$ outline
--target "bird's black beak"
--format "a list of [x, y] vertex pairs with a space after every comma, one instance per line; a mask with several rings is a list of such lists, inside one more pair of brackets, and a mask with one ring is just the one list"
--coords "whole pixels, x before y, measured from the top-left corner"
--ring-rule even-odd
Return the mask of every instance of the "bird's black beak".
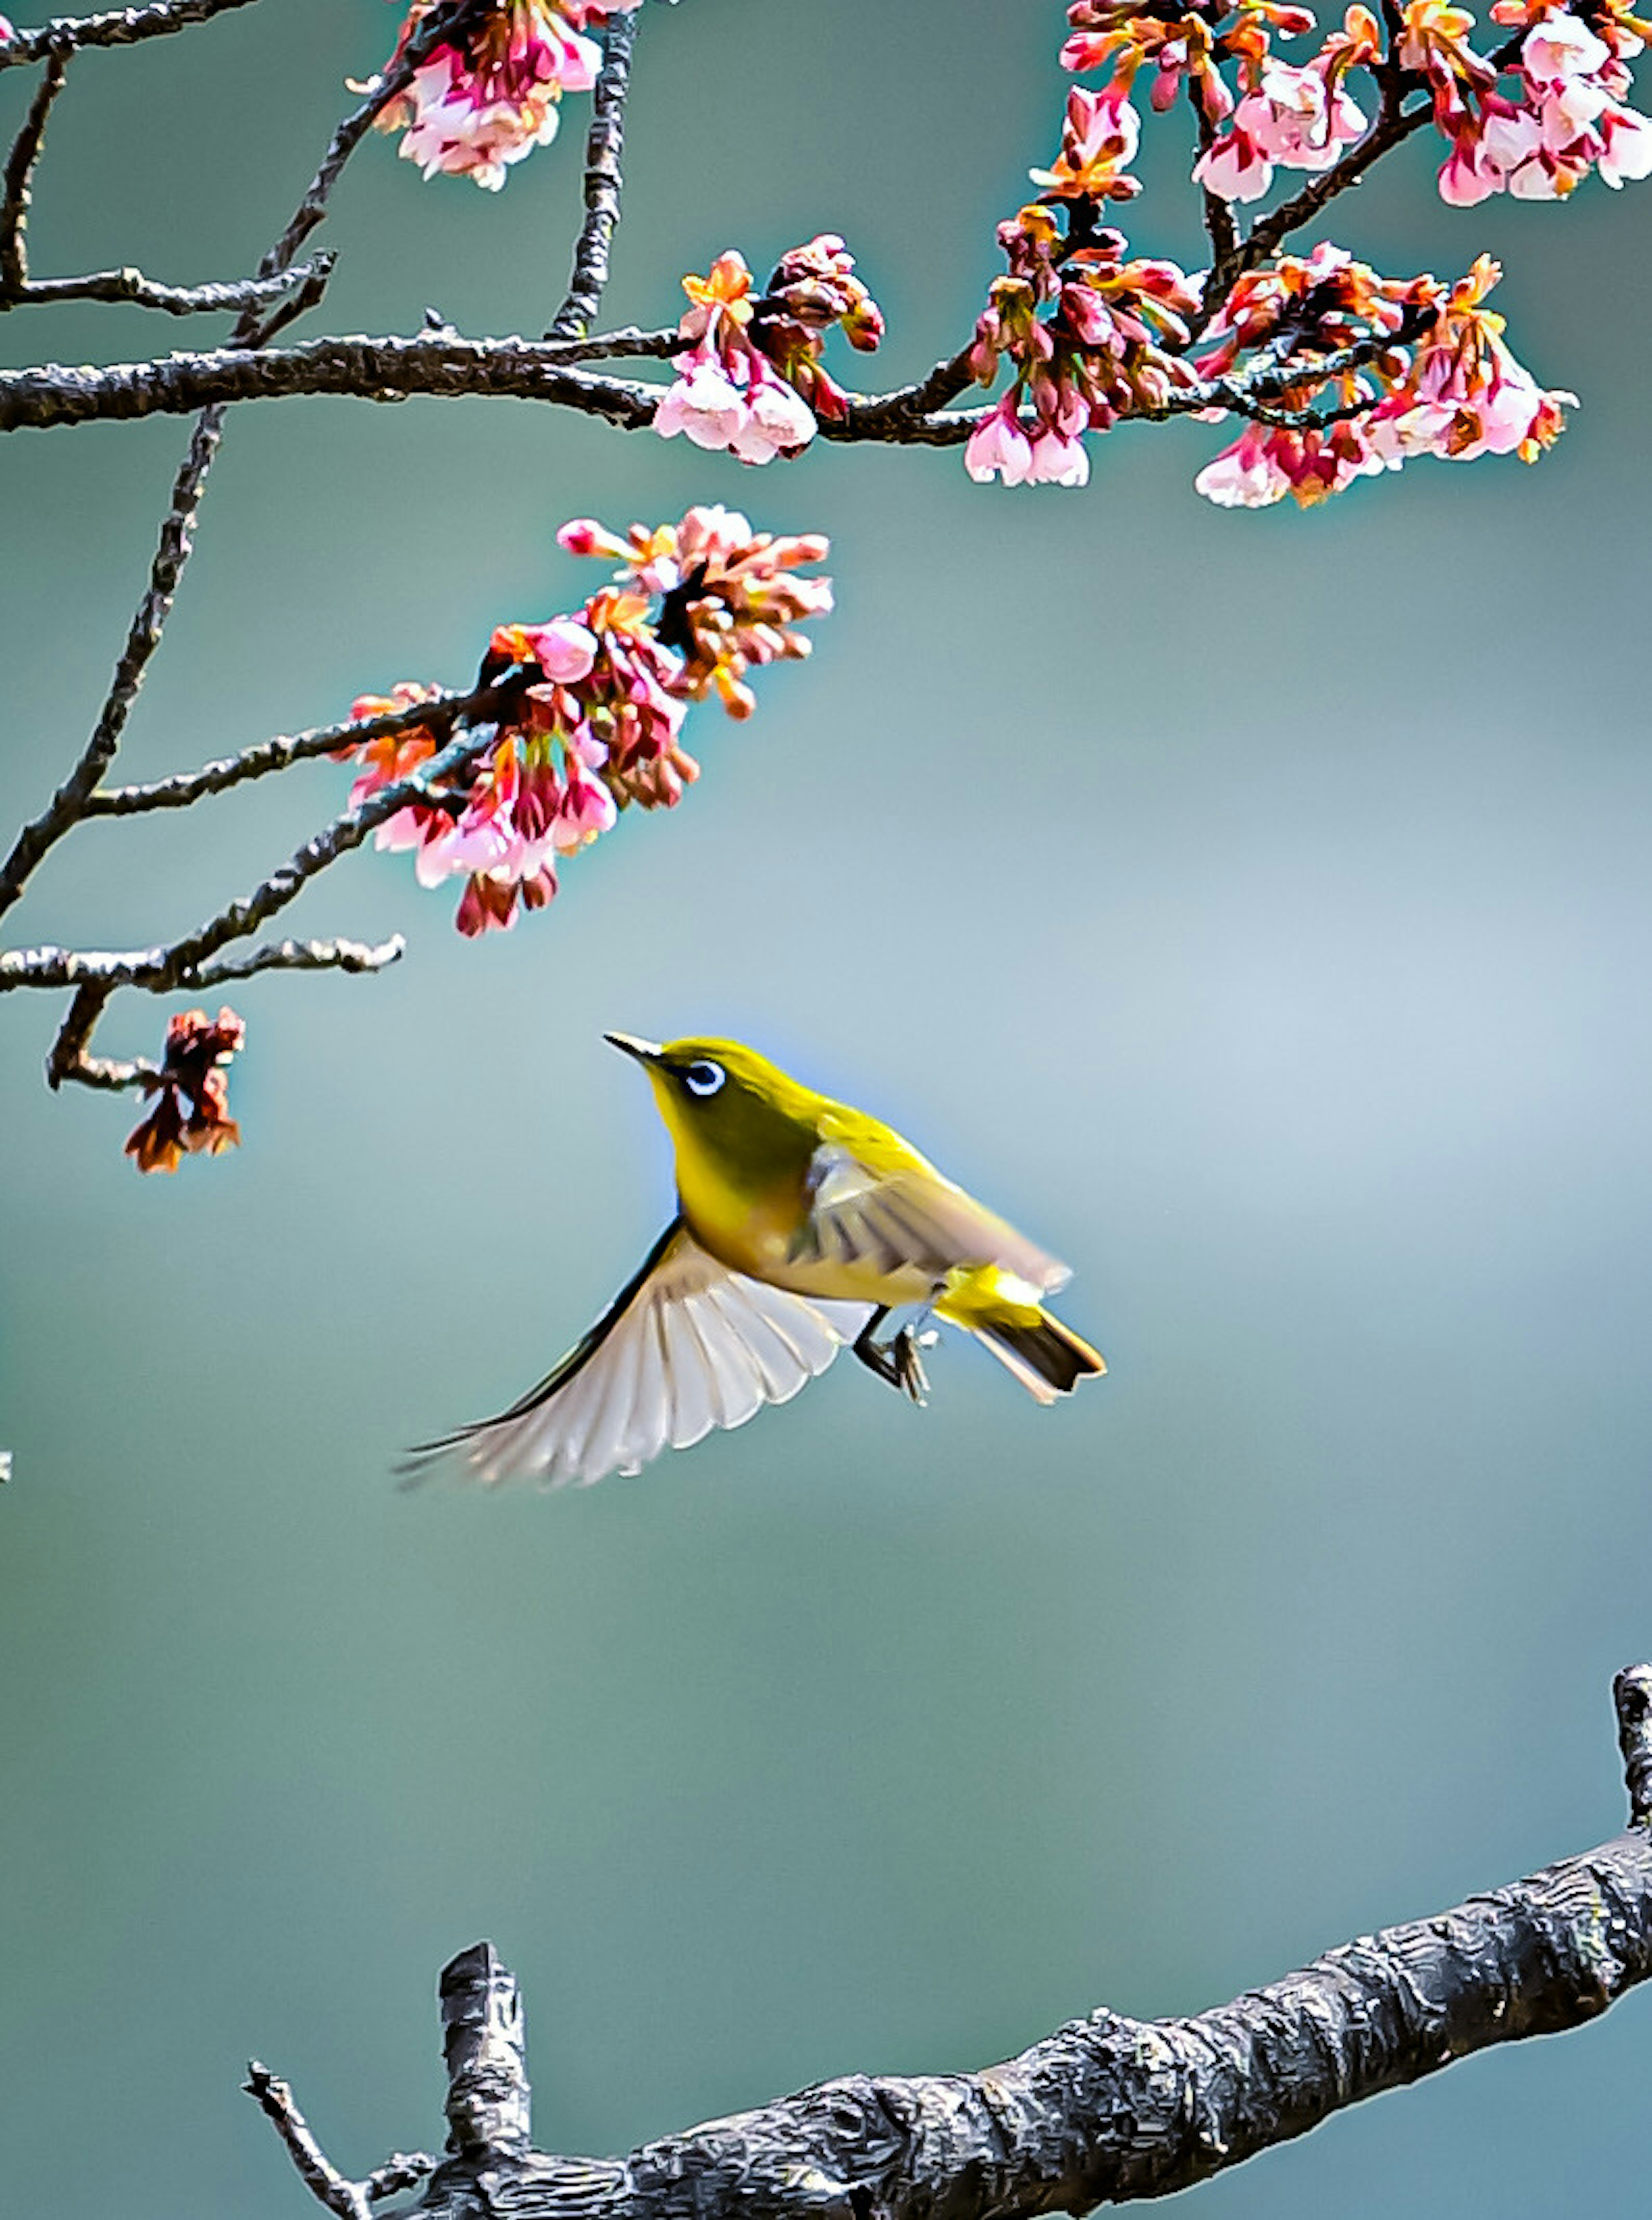
[[604, 1034], [605, 1041], [645, 1065], [654, 1063], [659, 1059], [662, 1052], [660, 1045], [623, 1032], [611, 1032]]

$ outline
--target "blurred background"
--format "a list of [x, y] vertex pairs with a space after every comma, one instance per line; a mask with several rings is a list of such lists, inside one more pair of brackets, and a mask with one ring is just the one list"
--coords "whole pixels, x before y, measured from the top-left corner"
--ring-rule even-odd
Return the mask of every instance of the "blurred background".
[[[436, 1969], [488, 1935], [524, 1980], [542, 2145], [607, 2152], [832, 2073], [980, 2066], [1100, 2003], [1144, 2016], [1197, 2011], [1373, 1926], [1431, 1911], [1615, 1831], [1623, 1812], [1608, 1679], [1652, 1647], [1652, 1195], [1643, 527], [1652, 483], [1639, 370], [1652, 343], [1643, 200], [1587, 186], [1569, 208], [1442, 209], [1421, 144], [1339, 209], [1333, 236], [1400, 273], [1504, 252], [1516, 352], [1585, 405], [1543, 463], [1420, 464], [1309, 515], [1220, 514], [1190, 490], [1223, 435], [1190, 424], [1097, 442], [1088, 490], [973, 489], [956, 453], [827, 450], [764, 471], [511, 402], [270, 403], [234, 415], [177, 613], [121, 759], [139, 777], [344, 714], [358, 689], [468, 677], [492, 624], [570, 608], [602, 575], [555, 548], [563, 518], [670, 519], [695, 499], [831, 536], [840, 601], [809, 666], [762, 674], [751, 725], [697, 714], [704, 779], [674, 818], [636, 819], [570, 869], [552, 913], [470, 945], [400, 858], [363, 857], [317, 884], [294, 929], [410, 936], [408, 959], [380, 980], [268, 977], [233, 994], [251, 1034], [232, 1084], [245, 1146], [145, 1181], [120, 1154], [135, 1105], [41, 1083], [59, 1000], [14, 995], [0, 1008], [0, 1438], [16, 1459], [0, 1509], [0, 2207], [73, 2220], [302, 2213], [305, 2196], [238, 2082], [249, 2052], [288, 2074], [331, 2154], [352, 2172], [439, 2136]], [[789, 1408], [586, 1495], [395, 1492], [401, 1447], [509, 1400], [605, 1303], [671, 1208], [664, 1138], [603, 1029], [729, 1031], [888, 1117], [1077, 1270], [1065, 1312], [1113, 1360], [1107, 1382], [1045, 1413], [975, 1350], [944, 1348], [921, 1416], [847, 1363]], [[1061, 9], [695, 0], [642, 27], [613, 320], [673, 317], [680, 271], [840, 228], [891, 320], [878, 383], [918, 372], [965, 335], [997, 263], [992, 230], [1057, 144]], [[176, 282], [244, 273], [285, 220], [343, 100], [385, 54], [396, 17], [376, 0], [291, 0], [73, 69], [40, 177], [31, 239], [39, 274], [130, 261]], [[1191, 2194], [1210, 2219], [1642, 2213], [1650, 1999], [1635, 1995], [1592, 2030], [1473, 2061]], [[0, 819], [34, 812], [83, 739], [144, 577], [184, 422], [18, 435], [0, 446]], [[364, 148], [325, 234], [343, 258], [320, 329], [541, 329], [564, 284], [588, 103], [572, 100], [564, 136], [493, 197]], [[83, 828], [35, 880], [12, 938], [122, 945], [173, 935], [248, 886], [343, 801], [347, 773], [323, 763], [175, 818]], [[88, 309], [6, 320], [11, 360], [204, 345], [206, 329]], [[1200, 261], [1180, 122], [1151, 130], [1137, 245]], [[153, 1052], [165, 1008], [126, 998], [99, 1046]], [[0, 79], [8, 129], [29, 87]]]

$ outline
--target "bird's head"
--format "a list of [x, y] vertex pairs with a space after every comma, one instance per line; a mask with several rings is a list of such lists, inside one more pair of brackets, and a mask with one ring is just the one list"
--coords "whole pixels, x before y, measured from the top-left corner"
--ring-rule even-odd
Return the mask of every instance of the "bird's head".
[[815, 1144], [819, 1097], [756, 1051], [728, 1038], [691, 1038], [658, 1044], [612, 1032], [604, 1038], [644, 1066], [652, 1084], [658, 1106], [677, 1147], [680, 1164], [685, 1151], [745, 1182], [764, 1178], [807, 1157]]

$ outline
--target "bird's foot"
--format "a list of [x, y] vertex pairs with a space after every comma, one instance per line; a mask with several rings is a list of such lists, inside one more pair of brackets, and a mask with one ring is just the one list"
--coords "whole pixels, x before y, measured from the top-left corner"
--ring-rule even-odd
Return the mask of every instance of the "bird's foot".
[[920, 1334], [910, 1326], [901, 1326], [888, 1342], [876, 1340], [874, 1331], [884, 1313], [871, 1318], [853, 1345], [854, 1354], [885, 1382], [904, 1393], [918, 1408], [926, 1404], [929, 1384], [920, 1352], [933, 1344], [938, 1338], [933, 1331]]

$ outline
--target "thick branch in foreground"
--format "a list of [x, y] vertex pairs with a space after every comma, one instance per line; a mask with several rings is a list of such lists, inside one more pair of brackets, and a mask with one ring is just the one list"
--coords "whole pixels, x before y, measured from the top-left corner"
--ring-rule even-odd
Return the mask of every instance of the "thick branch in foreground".
[[[1652, 1973], [1652, 1665], [1619, 1674], [1613, 1692], [1635, 1824], [1612, 1842], [1433, 1918], [1359, 1938], [1270, 1986], [1191, 2018], [1145, 2022], [1098, 2010], [1003, 2064], [971, 2075], [845, 2078], [603, 2161], [554, 2157], [532, 2150], [520, 1999], [510, 1975], [486, 1942], [460, 1955], [441, 1974], [450, 2152], [411, 2210], [439, 2220], [1016, 2220], [1171, 2193], [1302, 2134], [1346, 2106], [1423, 2078], [1482, 2048], [1586, 2024]], [[372, 2183], [348, 2184], [322, 2156], [283, 2089], [302, 2139], [277, 2120], [300, 2173], [325, 2204], [359, 2220]]]

